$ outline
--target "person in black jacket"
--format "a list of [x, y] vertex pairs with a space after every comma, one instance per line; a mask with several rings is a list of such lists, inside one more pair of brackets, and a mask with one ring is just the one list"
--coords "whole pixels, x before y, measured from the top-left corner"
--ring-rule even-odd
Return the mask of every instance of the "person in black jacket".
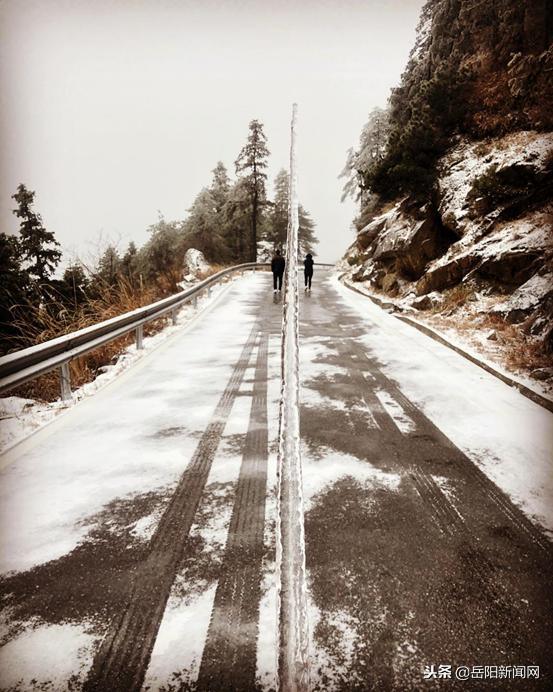
[[282, 280], [284, 272], [285, 266], [285, 259], [281, 255], [280, 250], [277, 249], [272, 259], [271, 265], [271, 269], [273, 274], [273, 282], [274, 292], [277, 293], [277, 282], [278, 284], [278, 290], [281, 291], [282, 287]]
[[311, 254], [308, 252], [304, 261], [304, 272], [305, 286], [305, 290], [311, 290], [311, 283], [313, 274], [313, 270], [314, 262]]

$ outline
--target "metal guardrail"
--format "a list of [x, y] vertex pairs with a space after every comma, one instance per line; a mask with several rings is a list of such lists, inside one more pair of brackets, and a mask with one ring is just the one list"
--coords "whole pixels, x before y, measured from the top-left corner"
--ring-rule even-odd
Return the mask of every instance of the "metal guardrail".
[[207, 289], [224, 277], [237, 272], [267, 268], [269, 264], [253, 263], [247, 263], [223, 269], [192, 287], [154, 303], [82, 329], [7, 355], [0, 358], [0, 395], [41, 375], [59, 368], [61, 393], [62, 399], [67, 400], [71, 398], [71, 389], [69, 365], [70, 361], [109, 342], [135, 331], [137, 349], [143, 349], [143, 325], [170, 313], [174, 324], [178, 312], [183, 305], [191, 301], [195, 304], [200, 293]]
[[109, 342], [135, 331], [137, 349], [143, 349], [143, 325], [170, 313], [174, 324], [178, 312], [183, 305], [191, 301], [195, 304], [200, 293], [230, 274], [247, 270], [265, 269], [271, 266], [265, 263], [245, 263], [224, 269], [190, 288], [151, 304], [85, 328], [7, 355], [0, 358], [0, 395], [55, 369], [60, 370], [60, 385], [62, 399], [67, 400], [71, 399], [71, 386], [69, 365], [70, 361]]

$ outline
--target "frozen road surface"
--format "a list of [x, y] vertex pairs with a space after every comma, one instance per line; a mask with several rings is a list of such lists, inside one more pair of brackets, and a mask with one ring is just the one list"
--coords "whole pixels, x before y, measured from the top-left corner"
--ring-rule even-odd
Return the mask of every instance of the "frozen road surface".
[[[276, 476], [282, 304], [272, 295], [270, 275], [257, 273], [232, 282], [194, 323], [175, 333], [112, 383], [6, 453], [1, 463], [1, 609], [0, 689], [5, 690], [156, 690], [251, 691], [277, 688], [278, 611], [275, 562]], [[329, 272], [317, 270], [311, 294], [302, 294], [300, 351], [302, 452], [305, 511], [305, 546], [310, 630], [310, 686], [312, 690], [553, 690], [552, 565], [553, 415], [457, 354], [398, 321], [343, 286]]]

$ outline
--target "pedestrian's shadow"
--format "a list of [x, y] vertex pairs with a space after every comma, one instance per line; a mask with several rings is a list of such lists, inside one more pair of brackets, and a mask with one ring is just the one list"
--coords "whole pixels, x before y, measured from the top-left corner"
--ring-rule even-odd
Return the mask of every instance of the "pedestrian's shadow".
[[273, 293], [273, 303], [275, 303], [276, 304], [281, 302], [282, 300], [282, 296], [281, 292], [277, 292], [279, 293]]

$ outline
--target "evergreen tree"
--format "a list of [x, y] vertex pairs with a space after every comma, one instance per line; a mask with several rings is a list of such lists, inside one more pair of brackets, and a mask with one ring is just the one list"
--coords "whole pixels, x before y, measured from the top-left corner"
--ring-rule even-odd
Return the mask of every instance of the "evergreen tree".
[[270, 226], [267, 239], [277, 247], [283, 247], [286, 243], [289, 209], [289, 175], [286, 170], [281, 169], [275, 177], [274, 186], [274, 199], [270, 217]]
[[27, 304], [31, 296], [31, 283], [29, 275], [22, 267], [23, 256], [20, 242], [17, 237], [0, 232], [0, 332], [3, 336], [0, 340], [0, 349], [4, 352], [8, 350], [10, 345], [6, 338], [17, 332], [12, 323], [14, 317], [14, 313]]
[[17, 202], [18, 207], [13, 213], [21, 219], [20, 228], [20, 243], [23, 257], [28, 274], [41, 284], [47, 281], [61, 260], [61, 253], [58, 249], [59, 243], [55, 240], [54, 233], [44, 228], [40, 215], [34, 212], [32, 208], [34, 201], [35, 192], [27, 189], [24, 184], [20, 184], [16, 193], [12, 197]]
[[[275, 193], [266, 236], [269, 241], [276, 247], [283, 247], [286, 242], [288, 225], [289, 205], [289, 174], [285, 169], [281, 169], [275, 178], [274, 185]], [[318, 243], [314, 232], [315, 224], [303, 206], [299, 204], [298, 212], [299, 222], [298, 233], [300, 253], [305, 254], [314, 252], [314, 245]]]
[[97, 277], [103, 282], [109, 286], [115, 286], [117, 282], [121, 268], [121, 260], [118, 252], [114, 245], [109, 244], [98, 261], [97, 272]]
[[227, 201], [231, 185], [227, 170], [223, 163], [220, 160], [212, 171], [213, 175], [211, 186], [209, 190], [214, 201], [216, 213], [221, 213]]
[[223, 221], [225, 232], [225, 238], [229, 260], [236, 263], [245, 262], [252, 254], [250, 250], [251, 221], [250, 191], [246, 180], [238, 179], [230, 189], [227, 201], [223, 211]]
[[186, 245], [182, 222], [176, 221], [168, 221], [160, 214], [157, 222], [149, 227], [150, 238], [140, 251], [139, 256], [139, 266], [148, 280], [156, 282], [161, 288], [163, 292], [170, 292], [178, 289], [178, 282], [182, 280], [183, 260]]
[[78, 262], [74, 262], [65, 269], [62, 279], [60, 289], [65, 302], [72, 305], [75, 309], [87, 299], [86, 290], [88, 283], [88, 279], [82, 265]]
[[266, 191], [265, 187], [267, 176], [265, 172], [269, 151], [266, 144], [266, 137], [263, 131], [263, 125], [257, 120], [252, 120], [249, 126], [250, 131], [247, 142], [241, 151], [235, 163], [237, 176], [242, 173], [249, 193], [251, 208], [251, 229], [250, 260], [255, 262], [257, 258], [257, 238], [262, 206], [265, 202]]
[[128, 246], [126, 251], [121, 261], [120, 268], [122, 275], [130, 281], [131, 285], [133, 285], [139, 273], [139, 261], [138, 252], [135, 242], [131, 241]]
[[227, 249], [221, 231], [218, 216], [217, 204], [214, 196], [209, 189], [205, 188], [196, 196], [184, 225], [185, 238], [188, 245], [202, 251], [208, 262], [222, 262], [226, 261]]
[[314, 247], [318, 242], [315, 236], [315, 224], [310, 215], [300, 203], [299, 205], [298, 214], [299, 220], [298, 233], [300, 254], [304, 255], [308, 253], [314, 254]]
[[348, 149], [346, 163], [339, 177], [346, 178], [343, 188], [342, 201], [347, 197], [351, 197], [363, 205], [366, 200], [367, 195], [364, 189], [364, 179], [384, 158], [386, 151], [390, 129], [389, 113], [388, 109], [373, 108], [369, 114], [368, 120], [361, 132], [358, 149]]

